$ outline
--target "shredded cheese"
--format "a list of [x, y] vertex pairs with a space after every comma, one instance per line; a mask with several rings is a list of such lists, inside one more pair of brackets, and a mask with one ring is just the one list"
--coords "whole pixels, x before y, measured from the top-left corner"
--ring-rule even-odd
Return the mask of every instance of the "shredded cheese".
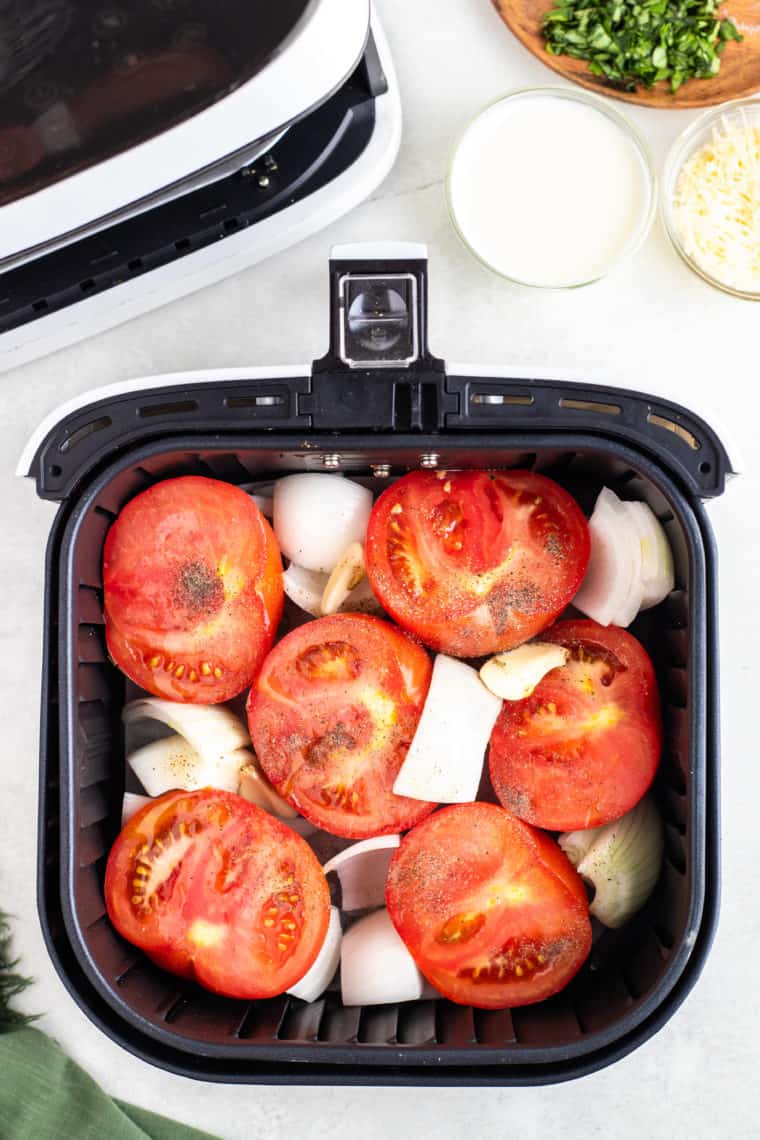
[[705, 273], [726, 285], [745, 292], [760, 292], [760, 127], [748, 125], [743, 116], [740, 124], [725, 117], [715, 130], [712, 140], [695, 151], [684, 164], [678, 177], [674, 195], [673, 214], [679, 238], [685, 252]]

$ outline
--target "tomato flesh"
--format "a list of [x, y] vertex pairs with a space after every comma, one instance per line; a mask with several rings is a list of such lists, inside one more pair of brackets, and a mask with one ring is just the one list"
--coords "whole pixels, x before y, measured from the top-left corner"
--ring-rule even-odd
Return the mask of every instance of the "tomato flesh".
[[407, 829], [433, 809], [434, 804], [395, 795], [392, 788], [414, 734], [430, 681], [431, 667], [426, 651], [387, 623], [368, 615], [344, 614], [315, 620], [290, 632], [269, 654], [248, 699], [248, 716], [251, 739], [265, 773], [280, 794], [315, 825], [342, 837], [363, 838]]
[[559, 622], [541, 638], [567, 647], [572, 655], [566, 665], [548, 672], [528, 699], [504, 703], [491, 737], [489, 755], [490, 778], [499, 801], [522, 819], [537, 826], [562, 831], [598, 827], [623, 815], [643, 797], [655, 776], [663, 737], [655, 671], [645, 650], [631, 634], [616, 627], [603, 627], [590, 620]]
[[541, 834], [497, 805], [474, 803], [447, 807], [427, 818], [405, 836], [390, 865], [386, 889], [386, 901], [390, 917], [424, 976], [445, 996], [458, 1003], [493, 1009], [520, 1006], [544, 1000], [566, 985], [587, 958], [591, 944], [591, 928], [585, 891], [581, 880], [553, 840]]
[[218, 703], [236, 696], [251, 683], [274, 638], [283, 608], [282, 565], [274, 534], [253, 500], [236, 486], [201, 477], [184, 477], [160, 482], [129, 501], [109, 530], [104, 547], [104, 605], [108, 651], [115, 662], [135, 683], [158, 697], [193, 703]]
[[141, 809], [125, 826], [111, 850], [106, 871], [105, 894], [108, 913], [116, 929], [165, 970], [195, 980], [212, 991], [232, 997], [250, 999], [274, 996], [293, 986], [313, 964], [326, 936], [330, 907], [329, 888], [318, 860], [303, 839], [270, 815], [234, 794], [208, 789], [195, 792], [171, 792]]
[[455, 656], [474, 657], [512, 648], [549, 626], [574, 596], [586, 571], [590, 549], [588, 527], [580, 508], [566, 491], [550, 479], [529, 471], [412, 472], [388, 488], [375, 503], [368, 527], [366, 545], [367, 571], [372, 587], [386, 610], [402, 627], [418, 635], [425, 644]]

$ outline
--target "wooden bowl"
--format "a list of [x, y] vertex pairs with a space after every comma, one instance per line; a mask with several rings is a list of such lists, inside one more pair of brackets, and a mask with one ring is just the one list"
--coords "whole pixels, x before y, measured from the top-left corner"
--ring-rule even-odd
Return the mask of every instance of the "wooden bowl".
[[636, 92], [627, 92], [614, 87], [607, 79], [591, 74], [587, 62], [570, 57], [550, 55], [546, 50], [542, 29], [543, 16], [553, 7], [553, 0], [492, 0], [504, 22], [529, 51], [551, 69], [568, 79], [598, 93], [629, 102], [652, 107], [677, 109], [706, 107], [726, 101], [746, 97], [760, 91], [760, 0], [728, 0], [720, 9], [721, 16], [733, 19], [744, 38], [741, 43], [729, 42], [721, 59], [721, 69], [717, 76], [706, 80], [692, 79], [685, 82], [674, 96], [665, 80], [648, 89], [641, 86]]

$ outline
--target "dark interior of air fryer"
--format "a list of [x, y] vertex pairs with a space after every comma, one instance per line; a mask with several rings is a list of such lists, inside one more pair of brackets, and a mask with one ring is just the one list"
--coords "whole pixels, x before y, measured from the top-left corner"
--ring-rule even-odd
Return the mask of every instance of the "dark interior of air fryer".
[[[446, 1050], [456, 1050], [458, 1064], [562, 1058], [620, 1037], [642, 1006], [652, 1008], [673, 985], [698, 922], [702, 898], [696, 752], [691, 690], [696, 670], [691, 600], [695, 572], [694, 539], [682, 522], [688, 502], [675, 503], [655, 480], [637, 469], [607, 440], [589, 437], [583, 449], [566, 447], [558, 433], [530, 452], [515, 449], [516, 436], [485, 453], [449, 434], [435, 441], [441, 467], [517, 467], [538, 469], [567, 487], [588, 514], [603, 484], [625, 498], [645, 499], [665, 526], [674, 554], [677, 587], [664, 603], [639, 617], [631, 629], [653, 656], [659, 679], [665, 726], [665, 744], [654, 793], [666, 827], [666, 851], [659, 884], [644, 909], [619, 931], [597, 929], [591, 955], [576, 979], [557, 996], [538, 1005], [493, 1012], [461, 1007], [433, 995], [417, 1002], [363, 1008], [342, 1006], [338, 977], [322, 998], [310, 1004], [285, 996], [255, 1003], [223, 999], [164, 973], [116, 934], [104, 913], [103, 882], [107, 854], [118, 831], [125, 780], [125, 742], [120, 720], [122, 706], [136, 691], [107, 659], [102, 622], [101, 552], [106, 531], [126, 501], [152, 483], [171, 476], [198, 474], [246, 484], [303, 469], [323, 469], [321, 455], [299, 450], [279, 437], [268, 451], [208, 438], [189, 451], [169, 442], [93, 486], [71, 521], [67, 572], [61, 574], [61, 613], [68, 612], [70, 751], [68, 758], [68, 907], [64, 901], [69, 936], [77, 954], [100, 992], [126, 1019], [161, 1040], [183, 1041], [188, 1050], [247, 1059], [271, 1057], [286, 1043], [293, 1058], [397, 1064], [400, 1050], [445, 1065]], [[388, 481], [373, 477], [373, 465], [390, 464], [390, 479], [418, 466], [421, 451], [376, 439], [340, 457], [342, 472], [371, 479], [379, 491]]]

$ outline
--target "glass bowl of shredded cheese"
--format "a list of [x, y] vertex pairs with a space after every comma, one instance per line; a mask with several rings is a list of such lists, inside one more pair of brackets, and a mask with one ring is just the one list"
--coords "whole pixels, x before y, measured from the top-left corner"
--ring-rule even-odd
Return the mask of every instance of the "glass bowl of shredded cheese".
[[676, 141], [668, 157], [663, 177], [662, 206], [666, 229], [676, 250], [690, 267], [710, 284], [739, 297], [760, 300], [760, 96], [721, 105], [700, 116]]

